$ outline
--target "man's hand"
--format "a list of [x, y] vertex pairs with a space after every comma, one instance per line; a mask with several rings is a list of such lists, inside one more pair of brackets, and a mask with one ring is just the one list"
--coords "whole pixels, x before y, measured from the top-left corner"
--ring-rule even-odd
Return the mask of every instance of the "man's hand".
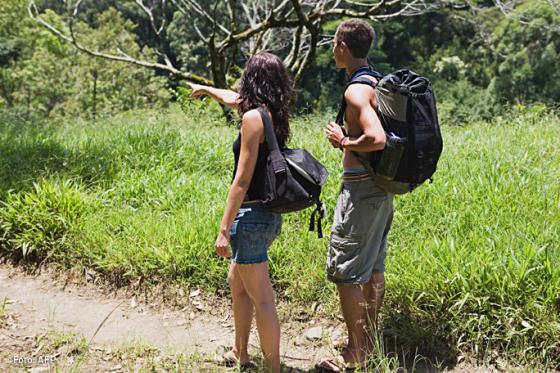
[[330, 122], [327, 126], [325, 130], [326, 135], [331, 144], [334, 148], [340, 148], [342, 139], [345, 137], [341, 127], [336, 123], [334, 122]]
[[206, 87], [202, 85], [189, 82], [187, 82], [187, 84], [192, 91], [191, 96], [193, 98], [202, 98], [200, 97], [207, 94]]
[[229, 251], [230, 244], [229, 235], [227, 235], [222, 232], [220, 232], [217, 238], [215, 245], [217, 255], [224, 258], [228, 258], [232, 255], [230, 255], [230, 249]]

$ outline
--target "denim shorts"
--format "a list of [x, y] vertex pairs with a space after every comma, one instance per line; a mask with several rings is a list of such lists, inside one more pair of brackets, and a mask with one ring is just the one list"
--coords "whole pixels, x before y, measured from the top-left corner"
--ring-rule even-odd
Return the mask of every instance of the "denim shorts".
[[334, 216], [327, 256], [327, 278], [331, 281], [338, 284], [361, 284], [366, 283], [374, 272], [385, 272], [386, 247], [387, 237], [393, 218], [393, 196], [384, 191], [366, 174], [361, 174], [344, 176]]
[[232, 250], [232, 255], [231, 259], [238, 264], [252, 264], [264, 262], [268, 260], [267, 252], [269, 247], [281, 231], [282, 219], [280, 214], [267, 211], [261, 204], [256, 203], [254, 204], [243, 204], [239, 210], [230, 230], [230, 243]]

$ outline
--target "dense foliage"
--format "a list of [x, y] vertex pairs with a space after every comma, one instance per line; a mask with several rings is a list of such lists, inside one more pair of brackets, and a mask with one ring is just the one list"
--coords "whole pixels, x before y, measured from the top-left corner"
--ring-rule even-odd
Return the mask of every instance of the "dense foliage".
[[[420, 16], [396, 18], [374, 23], [379, 36], [377, 45], [370, 54], [373, 65], [384, 74], [405, 66], [414, 69], [433, 79], [440, 104], [440, 114], [446, 123], [462, 123], [475, 117], [490, 118], [512, 103], [540, 102], [555, 106], [560, 97], [559, 69], [560, 37], [560, 15], [553, 2], [542, 0], [525, 0], [504, 15], [493, 3], [477, 2], [467, 9], [443, 9]], [[43, 115], [96, 116], [152, 105], [166, 105], [169, 99], [168, 88], [175, 88], [178, 83], [158, 72], [124, 63], [95, 58], [78, 51], [70, 44], [62, 41], [28, 16], [25, 1], [4, 0], [0, 8], [0, 107], [29, 111]], [[101, 51], [121, 49], [133, 57], [157, 59], [151, 48], [159, 42], [149, 31], [146, 17], [129, 1], [104, 0], [83, 3], [76, 28], [82, 42], [93, 49]], [[344, 72], [336, 71], [329, 44], [318, 46], [315, 62], [302, 78], [297, 105], [300, 111], [337, 107], [344, 79]], [[171, 15], [166, 34], [169, 44], [164, 46], [173, 60], [183, 69], [211, 78], [209, 51], [196, 39], [196, 15], [191, 19], [178, 12]], [[65, 9], [61, 1], [44, 0], [39, 3], [50, 22], [64, 29]], [[235, 60], [228, 61], [236, 66], [227, 77], [228, 84], [235, 85], [247, 55], [240, 51]], [[322, 35], [332, 35], [340, 18], [323, 24]]]
[[[79, 52], [71, 45], [61, 40], [27, 16], [26, 3], [18, 0], [7, 0], [0, 3], [0, 88], [0, 108], [6, 108], [20, 112], [56, 116], [80, 116], [93, 117], [97, 115], [115, 114], [121, 111], [149, 106], [166, 105], [169, 99], [165, 78], [155, 76], [153, 71], [126, 64], [91, 57]], [[91, 17], [96, 27], [81, 23], [76, 26], [88, 36], [88, 43], [101, 50], [117, 45], [122, 47], [131, 55], [151, 54], [149, 48], [140, 48], [133, 24], [125, 19], [112, 7]], [[53, 12], [48, 12], [49, 20], [55, 24], [61, 24], [61, 17]]]

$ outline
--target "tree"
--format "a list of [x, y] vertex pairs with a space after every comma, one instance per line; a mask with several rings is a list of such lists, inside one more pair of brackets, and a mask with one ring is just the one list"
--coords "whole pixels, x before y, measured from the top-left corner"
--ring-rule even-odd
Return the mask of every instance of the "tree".
[[503, 19], [493, 32], [493, 41], [496, 46], [496, 61], [490, 88], [497, 96], [510, 102], [515, 101], [538, 101], [556, 104], [560, 101], [560, 16], [549, 2], [544, 0], [531, 0], [508, 11], [508, 16]]
[[[149, 25], [157, 57], [150, 60], [135, 58], [119, 47], [110, 52], [102, 52], [84, 43], [84, 35], [74, 27], [81, 10], [82, 0], [67, 1], [66, 28], [57, 27], [44, 18], [44, 10], [39, 9], [34, 0], [29, 0], [29, 13], [33, 18], [60, 38], [71, 43], [78, 49], [92, 56], [128, 63], [165, 72], [175, 79], [183, 79], [219, 87], [231, 87], [238, 68], [248, 56], [265, 49], [273, 50], [283, 56], [287, 65], [294, 75], [297, 84], [316, 56], [318, 46], [330, 40], [330, 36], [322, 34], [322, 28], [325, 23], [335, 18], [352, 17], [378, 20], [419, 15], [444, 7], [465, 7], [459, 0], [364, 0], [360, 2], [352, 0], [279, 0], [215, 1], [211, 4], [196, 0], [146, 0], [125, 1], [123, 6], [130, 11], [134, 7], [141, 16], [136, 22]], [[205, 77], [205, 70], [198, 73], [193, 70], [189, 60], [184, 58], [182, 67], [170, 51], [173, 45], [177, 45], [177, 32], [189, 30], [185, 37], [190, 39], [197, 48], [203, 48], [207, 52], [211, 77]]]
[[[62, 40], [28, 17], [26, 6], [19, 0], [6, 0], [0, 4], [0, 34], [5, 35], [0, 41], [0, 64], [0, 105], [25, 113], [32, 112], [43, 115], [65, 115], [94, 117], [155, 104], [167, 104], [169, 97], [164, 78], [155, 76], [153, 71], [105, 59], [93, 59]], [[153, 58], [154, 52], [149, 48], [140, 48], [131, 22], [126, 20], [113, 8], [108, 8], [104, 11], [94, 14], [90, 19], [99, 26], [94, 28], [88, 26], [85, 22], [77, 21], [74, 27], [88, 37], [83, 40], [89, 46], [98, 50], [104, 50], [122, 45], [128, 53], [136, 58]], [[64, 28], [64, 20], [55, 12], [48, 10], [42, 15], [48, 22], [58, 28]]]

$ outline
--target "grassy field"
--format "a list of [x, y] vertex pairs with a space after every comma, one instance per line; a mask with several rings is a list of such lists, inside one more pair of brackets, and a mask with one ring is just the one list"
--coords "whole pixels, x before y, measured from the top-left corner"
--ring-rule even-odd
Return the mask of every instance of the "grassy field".
[[[443, 126], [444, 152], [433, 184], [424, 185], [412, 194], [396, 198], [394, 226], [391, 230], [387, 263], [388, 291], [383, 323], [394, 335], [400, 348], [440, 358], [458, 359], [464, 353], [484, 360], [497, 354], [517, 363], [538, 363], [560, 368], [560, 242], [560, 123], [559, 117], [537, 107], [513, 109], [510, 116], [496, 118], [493, 123], [470, 123], [460, 127]], [[175, 107], [167, 112], [131, 112], [96, 122], [36, 122], [3, 115], [0, 125], [0, 255], [27, 263], [43, 263], [92, 268], [121, 286], [141, 278], [146, 282], [179, 282], [211, 291], [227, 292], [226, 276], [227, 262], [215, 257], [213, 245], [231, 177], [233, 158], [230, 147], [236, 135], [236, 127], [224, 125], [215, 112], [194, 107], [186, 115]], [[276, 289], [282, 300], [299, 304], [321, 303], [330, 316], [337, 310], [336, 293], [323, 274], [328, 239], [318, 240], [315, 232], [307, 232], [309, 211], [284, 216], [283, 232], [270, 251], [270, 266]], [[333, 117], [332, 113], [303, 116], [293, 119], [293, 146], [304, 146], [326, 165], [331, 175], [322, 198], [330, 210], [325, 229], [329, 228], [339, 185], [340, 153], [330, 148], [322, 133], [325, 123]]]

